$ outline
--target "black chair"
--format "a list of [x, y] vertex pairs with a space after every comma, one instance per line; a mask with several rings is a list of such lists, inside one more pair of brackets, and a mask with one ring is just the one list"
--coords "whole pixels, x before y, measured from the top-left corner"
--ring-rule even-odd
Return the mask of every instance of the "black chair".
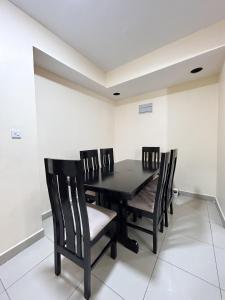
[[[84, 269], [84, 298], [89, 299], [91, 295], [91, 270], [109, 247], [111, 247], [111, 256], [114, 260], [117, 254], [116, 245], [116, 229], [115, 222], [116, 212], [90, 204], [86, 204], [83, 183], [83, 171], [80, 161], [73, 161], [45, 159], [45, 163], [46, 177], [53, 218], [54, 236], [55, 273], [58, 276], [61, 272], [61, 254]], [[92, 264], [91, 262], [91, 248], [105, 233], [110, 233], [110, 240]]]
[[127, 225], [134, 228], [149, 234], [153, 235], [153, 253], [157, 253], [157, 236], [159, 225], [160, 227], [160, 231], [163, 232], [164, 220], [164, 190], [166, 182], [166, 178], [169, 162], [170, 152], [166, 153], [162, 153], [157, 189], [156, 193], [149, 192], [149, 190], [144, 186], [133, 199], [128, 202], [127, 210], [130, 211], [136, 215], [140, 215], [148, 218], [153, 220], [153, 231], [141, 227], [131, 223], [128, 223]]
[[106, 168], [110, 166], [113, 166], [114, 164], [114, 159], [113, 148], [106, 148], [104, 149], [100, 149], [100, 154], [101, 166], [102, 168]]
[[[160, 160], [160, 147], [142, 147], [142, 159], [143, 169], [157, 169], [159, 168]], [[133, 222], [136, 222], [137, 220], [137, 216], [134, 212], [133, 217]], [[158, 174], [156, 174], [154, 178], [154, 181], [157, 177], [158, 179]], [[140, 214], [139, 217], [141, 218]]]
[[145, 166], [145, 164], [152, 165], [156, 164], [160, 162], [160, 147], [142, 147], [142, 161]]
[[[80, 151], [80, 158], [82, 162], [84, 172], [86, 172], [86, 173], [95, 171], [99, 169], [99, 163], [98, 154], [98, 150], [94, 149], [95, 150], [88, 150]], [[85, 193], [87, 201], [90, 203], [96, 202], [98, 200], [98, 196], [100, 196], [94, 191], [90, 190], [86, 190]]]
[[170, 214], [173, 214], [173, 184], [176, 166], [177, 160], [177, 156], [178, 150], [176, 149], [172, 149], [171, 152], [170, 157], [170, 161], [168, 170], [167, 179], [165, 190], [165, 226], [168, 227], [168, 210], [170, 206]]
[[[173, 197], [173, 183], [176, 166], [177, 158], [177, 149], [174, 149], [170, 151], [170, 160], [168, 169], [167, 173], [167, 177], [164, 192], [164, 202], [165, 212], [164, 210], [165, 216], [165, 226], [168, 227], [168, 210], [170, 206], [170, 214], [173, 214], [173, 201], [172, 203]], [[156, 193], [158, 181], [157, 177], [156, 179], [150, 182], [146, 185], [146, 189], [150, 192], [152, 193]]]
[[98, 150], [96, 149], [92, 150], [86, 150], [80, 151], [80, 158], [82, 162], [84, 170], [87, 172], [87, 171], [91, 171], [99, 169], [99, 163], [98, 154]]

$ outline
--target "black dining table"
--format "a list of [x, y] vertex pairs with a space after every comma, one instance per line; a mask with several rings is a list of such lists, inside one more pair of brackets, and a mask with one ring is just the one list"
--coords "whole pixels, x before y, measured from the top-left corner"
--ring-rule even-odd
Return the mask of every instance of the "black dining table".
[[126, 210], [127, 202], [134, 197], [137, 192], [147, 183], [153, 179], [159, 170], [159, 165], [151, 164], [145, 164], [138, 160], [127, 159], [113, 164], [103, 168], [84, 173], [84, 184], [85, 188], [99, 193], [108, 203], [110, 208], [117, 211], [117, 223], [118, 241], [126, 247], [136, 253], [138, 252], [139, 248], [138, 242], [129, 238], [127, 224], [127, 212]]

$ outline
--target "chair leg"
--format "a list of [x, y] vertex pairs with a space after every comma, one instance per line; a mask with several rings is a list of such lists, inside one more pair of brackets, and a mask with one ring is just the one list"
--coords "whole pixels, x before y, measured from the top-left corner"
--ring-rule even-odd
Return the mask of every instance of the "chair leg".
[[91, 296], [91, 266], [85, 266], [84, 271], [84, 298], [87, 300], [89, 300]]
[[166, 209], [165, 212], [165, 226], [168, 227], [168, 209]]
[[57, 276], [60, 275], [61, 271], [61, 257], [60, 253], [59, 253], [55, 250], [54, 254], [55, 264], [55, 273]]
[[137, 222], [137, 217], [136, 213], [133, 213], [133, 222]]
[[157, 222], [153, 222], [153, 253], [156, 254], [157, 254], [157, 234], [158, 228], [156, 227], [158, 227], [156, 223]]
[[113, 227], [111, 230], [110, 235], [112, 243], [111, 244], [111, 251], [110, 255], [112, 259], [116, 259], [117, 255], [117, 224], [118, 223], [114, 222]]
[[162, 219], [160, 223], [160, 232], [163, 233], [164, 229], [164, 219], [162, 216]]
[[171, 201], [170, 208], [170, 214], [173, 215], [173, 203]]
[[98, 193], [96, 197], [96, 203], [97, 205], [101, 205], [101, 193]]
[[112, 259], [116, 259], [117, 255], [117, 243], [116, 238], [114, 238], [112, 243], [111, 246], [111, 257]]
[[139, 219], [142, 219], [142, 215], [140, 214], [138, 215]]

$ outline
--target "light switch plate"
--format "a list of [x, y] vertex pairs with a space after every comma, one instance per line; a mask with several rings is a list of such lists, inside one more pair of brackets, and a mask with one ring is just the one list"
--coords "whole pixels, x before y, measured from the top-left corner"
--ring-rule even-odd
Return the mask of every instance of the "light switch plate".
[[11, 131], [11, 138], [14, 139], [21, 139], [22, 138], [21, 131], [22, 130], [18, 129], [12, 128]]

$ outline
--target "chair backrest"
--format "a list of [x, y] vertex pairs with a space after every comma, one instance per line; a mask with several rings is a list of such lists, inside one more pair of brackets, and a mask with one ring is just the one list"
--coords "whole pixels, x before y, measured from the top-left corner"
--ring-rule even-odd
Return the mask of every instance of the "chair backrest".
[[88, 217], [84, 191], [83, 184], [83, 173], [82, 166], [80, 161], [46, 159], [44, 159], [48, 190], [52, 211], [55, 243], [65, 249], [70, 251], [75, 255], [80, 258], [84, 257], [87, 246], [90, 241], [90, 234]]
[[101, 166], [102, 168], [106, 167], [111, 166], [114, 164], [114, 159], [113, 148], [107, 148], [103, 149], [100, 149], [100, 154]]
[[99, 163], [98, 154], [98, 150], [96, 149], [94, 150], [88, 150], [80, 151], [80, 158], [82, 162], [84, 171], [86, 172], [95, 170], [99, 169]]
[[158, 219], [163, 213], [164, 211], [164, 192], [166, 183], [168, 167], [169, 167], [170, 153], [171, 152], [166, 152], [168, 153], [162, 153], [161, 155], [161, 159], [159, 175], [157, 187], [156, 198], [155, 197], [154, 213], [156, 213]]
[[165, 190], [166, 188], [166, 201], [169, 202], [170, 202], [171, 198], [173, 194], [173, 184], [175, 172], [177, 160], [177, 156], [178, 150], [176, 149], [172, 149], [170, 153], [170, 161], [168, 170], [167, 175], [167, 180]]
[[142, 147], [142, 162], [150, 164], [159, 163], [160, 159], [160, 147]]

